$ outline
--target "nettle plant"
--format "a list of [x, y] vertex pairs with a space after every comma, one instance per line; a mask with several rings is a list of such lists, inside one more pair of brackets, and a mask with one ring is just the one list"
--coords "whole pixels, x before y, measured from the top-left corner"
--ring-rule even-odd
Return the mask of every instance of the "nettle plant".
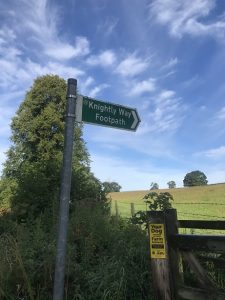
[[[147, 194], [143, 197], [144, 202], [149, 205], [148, 206], [149, 211], [157, 210], [164, 211], [164, 210], [172, 208], [172, 203], [170, 203], [174, 200], [172, 195], [170, 193], [166, 192], [162, 193], [151, 192]], [[147, 227], [148, 219], [147, 211], [139, 211], [131, 218], [131, 222], [134, 224], [138, 224], [140, 225], [145, 224]]]
[[165, 210], [171, 208], [172, 208], [171, 200], [172, 201], [173, 201], [173, 197], [170, 193], [166, 192], [162, 193], [151, 192], [144, 196], [143, 200], [144, 200], [146, 204], [149, 204], [149, 210]]

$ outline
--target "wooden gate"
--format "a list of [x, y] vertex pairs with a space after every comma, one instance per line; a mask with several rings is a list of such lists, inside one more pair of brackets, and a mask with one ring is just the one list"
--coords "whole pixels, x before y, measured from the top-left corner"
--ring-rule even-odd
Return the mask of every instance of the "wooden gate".
[[[217, 257], [202, 257], [201, 262], [205, 260], [210, 261], [214, 264], [218, 264], [225, 269], [225, 260], [220, 258], [221, 253], [225, 253], [225, 235], [208, 235], [186, 234], [179, 234], [177, 229], [182, 228], [204, 229], [225, 230], [225, 221], [213, 221], [177, 220], [177, 214], [175, 209], [170, 209], [163, 211], [153, 211], [149, 212], [149, 227], [150, 249], [150, 263], [151, 267], [155, 300], [176, 300], [180, 299], [193, 300], [225, 300], [225, 290], [218, 288], [215, 283], [204, 268], [195, 254], [202, 253], [217, 253]], [[184, 269], [189, 267], [197, 280], [198, 286], [195, 287], [185, 284], [184, 275]]]

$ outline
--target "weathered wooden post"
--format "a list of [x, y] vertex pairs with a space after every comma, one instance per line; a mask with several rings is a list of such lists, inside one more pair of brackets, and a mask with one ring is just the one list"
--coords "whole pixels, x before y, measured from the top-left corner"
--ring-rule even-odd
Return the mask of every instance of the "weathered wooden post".
[[168, 248], [169, 266], [170, 270], [170, 279], [171, 289], [173, 293], [173, 298], [174, 300], [178, 299], [178, 292], [179, 286], [183, 280], [182, 275], [181, 277], [182, 261], [181, 256], [178, 249], [172, 245], [170, 241], [170, 237], [178, 234], [178, 226], [177, 213], [176, 209], [166, 209], [165, 212], [166, 234], [166, 236]]
[[134, 203], [130, 203], [131, 205], [131, 216], [133, 217], [135, 214], [135, 210]]
[[162, 211], [148, 211], [149, 222], [148, 226], [150, 242], [150, 261], [153, 283], [154, 300], [173, 300], [177, 299], [173, 297], [174, 293], [173, 291], [173, 287], [171, 284], [171, 277], [169, 259], [168, 247], [168, 243], [166, 235], [165, 213]]

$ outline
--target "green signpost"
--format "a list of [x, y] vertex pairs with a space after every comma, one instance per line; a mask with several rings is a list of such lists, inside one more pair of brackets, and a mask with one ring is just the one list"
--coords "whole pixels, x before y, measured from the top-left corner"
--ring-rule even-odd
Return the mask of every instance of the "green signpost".
[[63, 166], [61, 182], [60, 203], [59, 228], [57, 244], [56, 259], [53, 297], [53, 300], [63, 300], [64, 294], [65, 268], [67, 233], [69, 217], [69, 210], [70, 194], [72, 162], [74, 127], [74, 122], [82, 122], [115, 128], [132, 131], [136, 131], [140, 121], [137, 111], [135, 109], [119, 105], [101, 101], [87, 97], [77, 95], [77, 80], [72, 78], [68, 79], [67, 98], [67, 105], [64, 140]]
[[83, 96], [78, 96], [76, 107], [76, 121], [81, 122], [104, 126], [125, 130], [136, 131], [137, 128], [140, 122], [140, 118], [139, 117], [136, 109], [131, 108], [124, 106], [110, 103]]

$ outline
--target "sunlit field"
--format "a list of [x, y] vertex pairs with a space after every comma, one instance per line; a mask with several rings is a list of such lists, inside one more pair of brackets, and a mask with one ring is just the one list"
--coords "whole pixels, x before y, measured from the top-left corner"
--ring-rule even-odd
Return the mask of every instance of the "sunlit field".
[[[154, 190], [159, 193], [162, 192], [168, 192], [172, 194], [174, 199], [172, 206], [177, 209], [178, 219], [209, 220], [225, 220], [225, 184], [218, 184], [214, 185], [211, 185], [199, 187], [184, 188], [168, 189], [164, 189]], [[127, 218], [131, 216], [131, 203], [134, 203], [135, 211], [136, 212], [140, 210], [146, 210], [147, 208], [143, 198], [146, 194], [150, 192], [149, 190], [144, 190], [140, 191], [134, 191], [126, 192], [110, 193], [109, 196], [111, 200], [111, 210], [112, 214], [115, 214], [115, 203], [117, 200], [118, 209], [120, 216]]]

